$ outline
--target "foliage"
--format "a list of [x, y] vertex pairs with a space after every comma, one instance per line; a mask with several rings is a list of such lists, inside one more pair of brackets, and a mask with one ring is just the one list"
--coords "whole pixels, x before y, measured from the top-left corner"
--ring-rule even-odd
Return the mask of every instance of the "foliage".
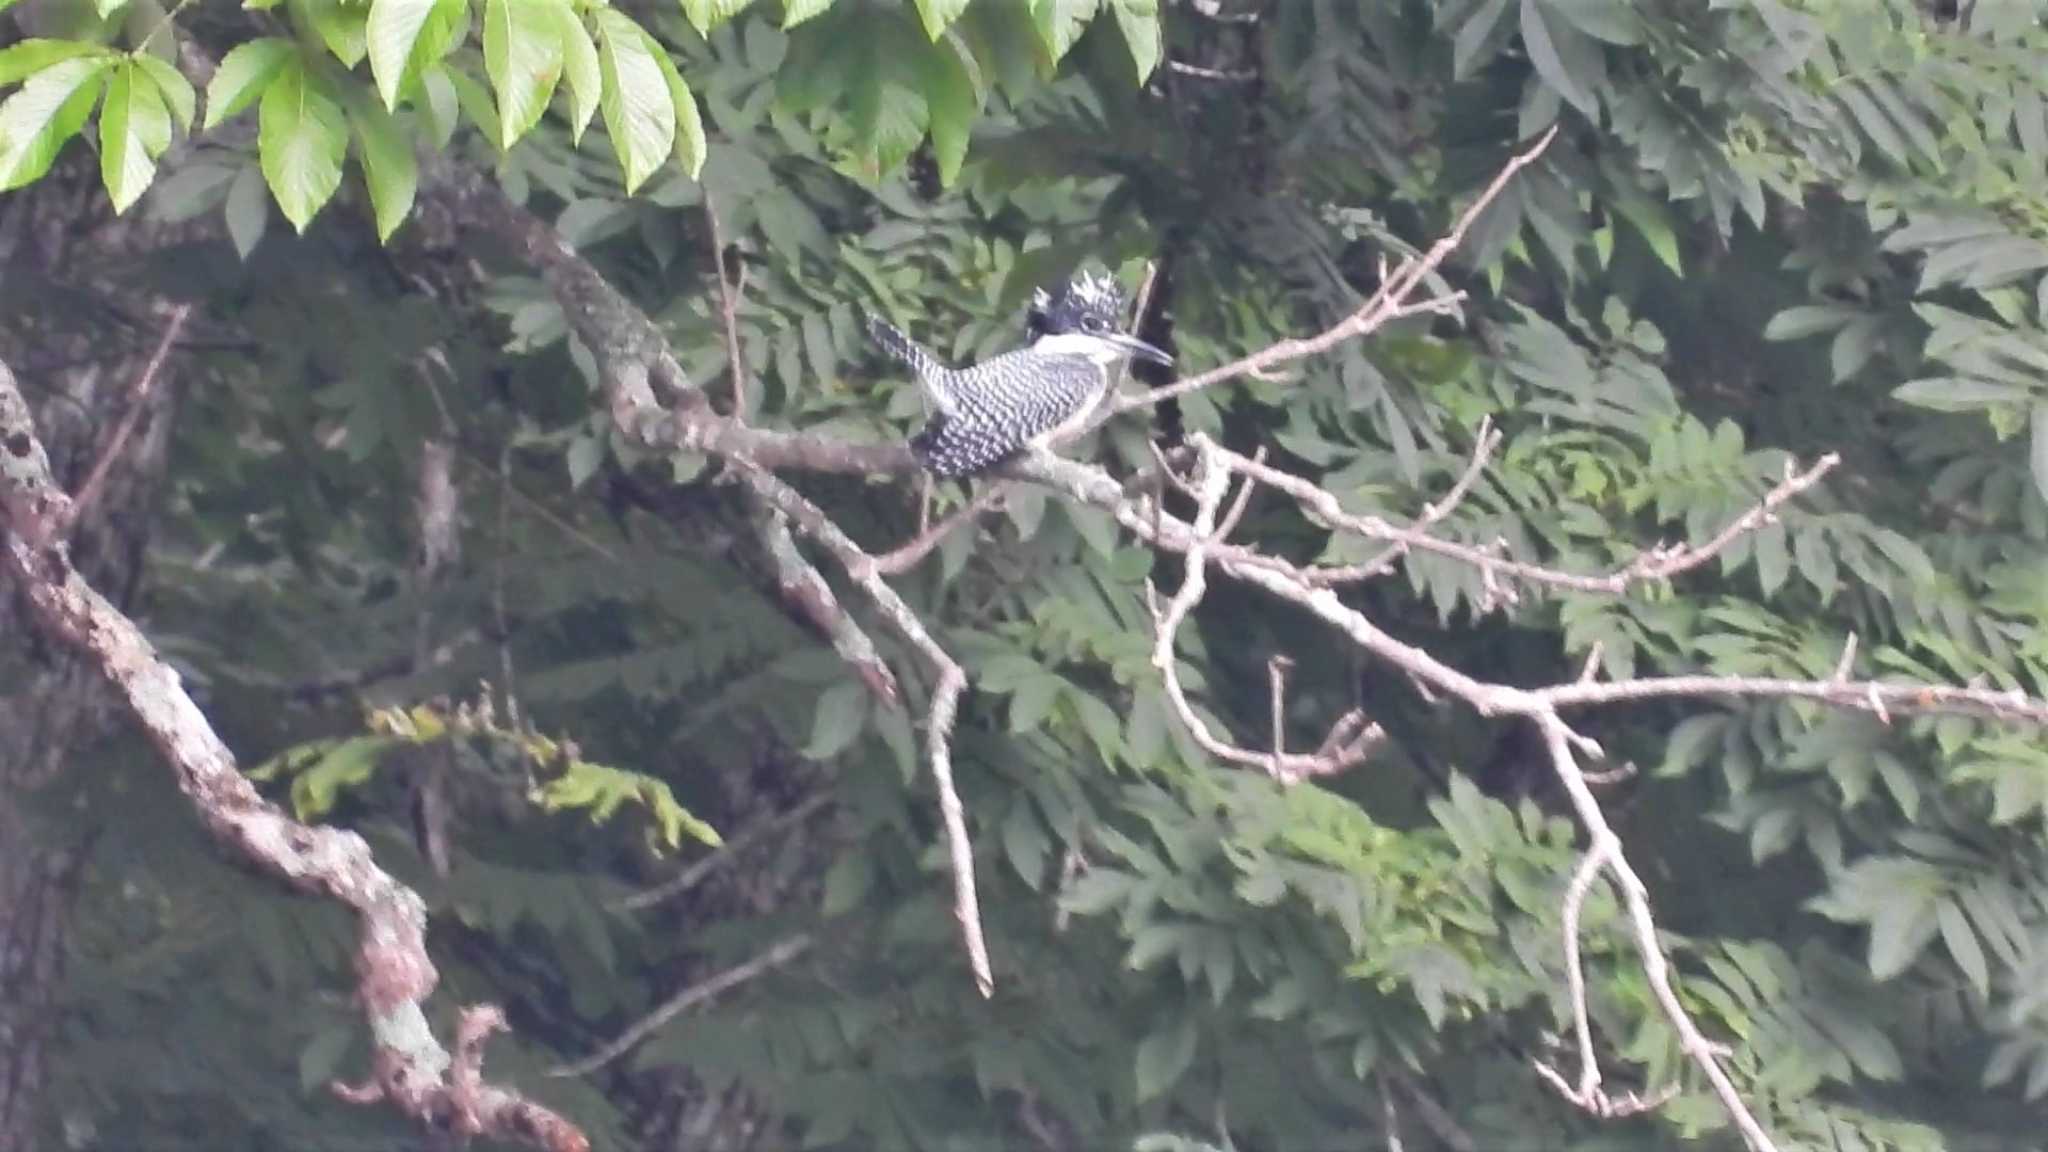
[[[1351, 775], [1289, 790], [1211, 763], [1170, 715], [1151, 665], [1144, 581], [1178, 576], [1100, 516], [1027, 489], [897, 583], [973, 678], [956, 748], [1001, 987], [979, 1002], [958, 958], [914, 730], [783, 611], [736, 498], [703, 459], [646, 460], [613, 436], [591, 356], [534, 270], [476, 251], [479, 284], [422, 291], [364, 238], [423, 244], [414, 201], [436, 164], [478, 164], [651, 313], [707, 390], [743, 368], [755, 424], [877, 441], [909, 430], [920, 401], [864, 348], [859, 309], [892, 315], [959, 361], [1013, 345], [1029, 290], [1090, 258], [1127, 277], [1156, 257], [1179, 360], [1199, 368], [1330, 322], [1372, 291], [1378, 258], [1432, 239], [1520, 141], [1561, 123], [1558, 143], [1482, 217], [1450, 270], [1464, 324], [1413, 322], [1274, 378], [1186, 397], [1180, 425], [1269, 450], [1362, 513], [1406, 519], [1450, 485], [1482, 416], [1508, 432], [1505, 450], [1439, 531], [1571, 568], [1607, 568], [1660, 538], [1703, 540], [1805, 458], [1840, 450], [1844, 475], [1676, 586], [1614, 598], [1532, 594], [1498, 609], [1474, 569], [1417, 553], [1346, 600], [1451, 664], [1519, 684], [1571, 678], [1594, 651], [1607, 670], [1827, 678], [1852, 634], [1861, 671], [2048, 692], [2048, 203], [2048, 44], [2038, 3], [1974, 4], [1966, 26], [1928, 5], [1487, 0], [1203, 6], [1142, 0], [699, 0], [647, 8], [554, 0], [296, 0], [246, 11], [94, 9], [0, 49], [0, 187], [23, 188], [67, 160], [94, 164], [113, 207], [223, 223], [229, 240], [147, 270], [252, 339], [207, 347], [186, 416], [147, 609], [238, 752], [269, 753], [301, 813], [354, 822], [427, 891], [457, 993], [510, 1001], [520, 1036], [490, 1068], [528, 1088], [543, 1060], [585, 1053], [697, 975], [799, 929], [824, 941], [811, 957], [671, 1023], [625, 1062], [559, 1099], [614, 1148], [736, 1085], [777, 1142], [830, 1146], [1319, 1147], [1359, 1144], [1392, 1114], [1408, 1147], [1445, 1146], [1417, 1092], [1481, 1146], [1734, 1147], [1734, 1136], [1657, 1011], [1609, 894], [1587, 907], [1589, 1001], [1611, 1079], [1679, 1094], [1649, 1117], [1595, 1121], [1556, 1099], [1529, 1063], [1573, 1068], [1558, 916], [1575, 840], [1528, 743], [1334, 651], [1291, 611], [1221, 588], [1181, 639], [1186, 683], [1214, 724], [1265, 738], [1267, 656], [1291, 654], [1290, 747], [1355, 703], [1390, 730], [1389, 750]], [[1589, 725], [1634, 777], [1605, 793], [1657, 904], [1685, 996], [1784, 1147], [2026, 1147], [2048, 1082], [2048, 767], [2034, 734], [1965, 719], [1880, 722], [1795, 702], [1644, 704]], [[249, 879], [205, 870], [177, 805], [79, 785], [100, 818], [148, 834], [97, 841], [95, 867], [153, 878], [150, 917], [106, 884], [85, 894], [86, 954], [166, 959], [73, 965], [76, 1064], [51, 1108], [204, 1138], [341, 1148], [386, 1131], [374, 1110], [284, 1108], [358, 1053], [345, 1014], [241, 1048], [235, 1028], [333, 985], [341, 947], [271, 921], [319, 916]], [[463, 797], [453, 873], [431, 880], [400, 824], [407, 758], [452, 748], [515, 784], [513, 803]], [[410, 475], [454, 412], [466, 559], [430, 589], [411, 583]], [[920, 522], [912, 488], [803, 480], [857, 539], [885, 548]], [[724, 880], [628, 915], [618, 901], [671, 873], [658, 852], [718, 841], [691, 811], [737, 835]], [[1241, 530], [1301, 558], [1364, 559], [1280, 501], [1256, 501]], [[494, 679], [564, 740], [415, 703]], [[739, 366], [728, 365], [705, 207], [744, 266]], [[1076, 449], [1127, 474], [1164, 428], [1125, 418]], [[363, 686], [378, 723], [308, 680], [400, 660], [404, 672]], [[831, 818], [737, 843], [812, 793], [831, 796]], [[171, 68], [170, 41], [187, 33], [221, 62], [203, 86]], [[456, 649], [445, 663], [409, 663], [422, 616]], [[177, 1102], [200, 1079], [243, 1086], [204, 1111]], [[271, 202], [304, 238], [265, 234]], [[643, 813], [651, 839], [605, 821]]]

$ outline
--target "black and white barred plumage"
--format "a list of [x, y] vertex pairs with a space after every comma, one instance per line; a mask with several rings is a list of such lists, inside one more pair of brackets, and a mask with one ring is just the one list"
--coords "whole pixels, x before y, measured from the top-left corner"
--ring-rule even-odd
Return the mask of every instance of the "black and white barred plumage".
[[951, 369], [905, 334], [878, 318], [870, 318], [870, 330], [880, 347], [910, 367], [933, 410], [928, 423], [909, 441], [912, 452], [927, 471], [944, 478], [968, 477], [988, 470], [1020, 452], [1056, 439], [1087, 416], [1111, 379], [1112, 366], [1133, 354], [1170, 363], [1162, 352], [1117, 330], [1124, 298], [1114, 279], [1081, 274], [1052, 296], [1041, 289], [1035, 294], [1027, 323], [1030, 345], [963, 370]]

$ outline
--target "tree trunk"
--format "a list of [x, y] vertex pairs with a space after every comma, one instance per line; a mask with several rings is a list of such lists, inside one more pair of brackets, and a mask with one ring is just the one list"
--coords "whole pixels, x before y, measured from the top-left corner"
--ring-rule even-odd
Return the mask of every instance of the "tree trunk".
[[[119, 222], [110, 218], [92, 157], [75, 147], [56, 172], [0, 206], [0, 300], [0, 358], [13, 368], [35, 409], [38, 431], [65, 486], [77, 494], [127, 411], [141, 404], [121, 452], [110, 460], [71, 534], [71, 551], [90, 582], [118, 604], [131, 601], [139, 581], [175, 405], [174, 372], [166, 362], [139, 398], [136, 387], [166, 331], [162, 302], [134, 287], [142, 260], [171, 239], [169, 228], [148, 221], [138, 209]], [[0, 1152], [22, 1152], [53, 1144], [42, 1098], [76, 880], [93, 832], [90, 815], [38, 820], [35, 797], [117, 729], [100, 680], [36, 641], [15, 589], [0, 580], [0, 856]]]

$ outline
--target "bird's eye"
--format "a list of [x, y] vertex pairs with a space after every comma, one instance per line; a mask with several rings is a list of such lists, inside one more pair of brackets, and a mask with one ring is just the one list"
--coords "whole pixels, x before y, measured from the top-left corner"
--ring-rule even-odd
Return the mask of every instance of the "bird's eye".
[[1099, 317], [1089, 316], [1084, 321], [1084, 326], [1086, 330], [1093, 332], [1100, 332], [1104, 330], [1106, 326], [1104, 320]]

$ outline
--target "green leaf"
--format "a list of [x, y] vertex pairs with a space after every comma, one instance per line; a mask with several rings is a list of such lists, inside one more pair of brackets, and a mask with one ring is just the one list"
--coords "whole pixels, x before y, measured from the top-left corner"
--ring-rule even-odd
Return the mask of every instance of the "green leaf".
[[377, 104], [359, 103], [351, 109], [350, 120], [355, 128], [360, 147], [360, 159], [373, 208], [380, 241], [387, 241], [407, 216], [414, 201], [418, 182], [417, 160], [410, 141], [389, 112]]
[[109, 77], [99, 128], [102, 179], [117, 214], [122, 213], [143, 194], [155, 177], [155, 160], [170, 144], [172, 119], [155, 85], [132, 61], [124, 61]]
[[204, 127], [210, 129], [254, 104], [296, 51], [291, 41], [279, 38], [260, 38], [239, 44], [224, 57], [207, 86]]
[[1006, 855], [1021, 879], [1034, 891], [1040, 890], [1044, 883], [1045, 865], [1051, 842], [1042, 822], [1029, 804], [1020, 802], [1012, 806], [1002, 825], [1001, 836]]
[[861, 732], [868, 712], [868, 697], [862, 685], [852, 681], [840, 681], [821, 694], [814, 717], [811, 739], [804, 750], [805, 757], [815, 760], [829, 759], [851, 745]]
[[835, 0], [784, 0], [784, 17], [782, 28], [786, 30], [793, 28], [822, 14], [832, 6]]
[[715, 27], [727, 21], [750, 5], [753, 0], [681, 0], [681, 6], [686, 18], [701, 37], [707, 35]]
[[435, 64], [421, 74], [422, 109], [429, 133], [429, 138], [437, 148], [446, 148], [460, 124], [460, 99], [449, 72], [443, 65]]
[[196, 108], [196, 93], [191, 83], [169, 63], [152, 55], [145, 53], [133, 57], [135, 64], [154, 86], [162, 100], [181, 128], [188, 132], [193, 124]]
[[564, 68], [564, 44], [560, 18], [561, 0], [486, 0], [482, 36], [485, 68], [498, 97], [498, 142], [500, 150], [508, 150], [538, 122], [553, 94]]
[[224, 220], [231, 240], [241, 258], [245, 261], [259, 243], [267, 228], [269, 200], [265, 193], [263, 175], [259, 167], [252, 164], [243, 168], [230, 185], [223, 209]]
[[[1495, 34], [1505, 13], [1508, 0], [1484, 0], [1458, 29], [1453, 42], [1453, 78], [1460, 81], [1468, 79], [1475, 74], [1478, 68], [1489, 62], [1499, 46]], [[1494, 49], [1484, 56], [1480, 53], [1486, 49]]]
[[599, 107], [603, 90], [603, 75], [596, 46], [576, 11], [567, 5], [556, 5], [555, 9], [561, 28], [564, 70], [570, 96], [570, 126], [572, 143], [580, 144], [583, 134]]
[[1599, 45], [1561, 17], [1552, 15], [1543, 0], [1521, 0], [1520, 25], [1524, 45], [1539, 76], [1590, 120], [1598, 120], [1599, 108], [1595, 92], [1605, 81], [1605, 58]]
[[621, 166], [626, 192], [631, 194], [666, 161], [674, 145], [677, 112], [652, 40], [629, 16], [607, 7], [594, 14], [604, 88], [601, 104], [606, 125]]
[[1663, 206], [1641, 195], [1620, 195], [1610, 202], [1615, 211], [1633, 226], [1660, 261], [1675, 275], [1683, 276], [1683, 267], [1677, 239], [1667, 211]]
[[1869, 970], [1876, 980], [1887, 980], [1904, 972], [1934, 938], [1938, 930], [1934, 901], [1926, 899], [1924, 893], [1912, 893], [1910, 897], [1880, 906], [1870, 920]]
[[1189, 1015], [1182, 1016], [1158, 1028], [1140, 1042], [1136, 1054], [1135, 1070], [1138, 1100], [1143, 1102], [1161, 1095], [1172, 1088], [1183, 1076], [1191, 1064], [1197, 1048], [1197, 1033], [1195, 1020]]
[[1107, 0], [1135, 67], [1137, 82], [1142, 86], [1163, 60], [1163, 40], [1158, 0]]
[[1990, 977], [1986, 960], [1975, 931], [1969, 923], [1959, 905], [1952, 899], [1943, 899], [1938, 906], [1937, 917], [1941, 936], [1951, 956], [1970, 981], [1980, 1000], [1988, 1000], [1990, 993]]
[[267, 87], [260, 102], [258, 152], [264, 176], [283, 214], [301, 234], [339, 187], [347, 142], [347, 129], [342, 111], [296, 58], [283, 68]]
[[915, 4], [927, 34], [935, 44], [948, 28], [967, 8], [969, 0], [915, 0]]
[[61, 60], [39, 71], [0, 106], [0, 191], [20, 188], [42, 176], [50, 168], [63, 144], [82, 129], [99, 95], [101, 75], [112, 65], [113, 56], [95, 55]]
[[71, 40], [49, 39], [27, 39], [0, 49], [0, 86], [13, 85], [60, 61], [90, 56], [111, 57], [112, 53], [101, 45]]
[[669, 55], [649, 39], [654, 52], [654, 57], [661, 70], [673, 105], [680, 134], [677, 144], [676, 159], [690, 178], [695, 181], [700, 174], [707, 155], [708, 146], [699, 109], [695, 97], [683, 79]]
[[310, 20], [322, 41], [344, 66], [351, 69], [367, 55], [367, 28], [368, 8], [360, 3], [346, 3], [341, 0], [307, 0]]
[[1057, 64], [1071, 48], [1096, 14], [1099, 0], [1029, 0], [1032, 22], [1053, 63]]
[[952, 38], [931, 46], [925, 55], [924, 92], [929, 112], [929, 127], [933, 151], [943, 187], [951, 187], [958, 175], [966, 153], [973, 123], [981, 111], [981, 97], [970, 71], [971, 59]]
[[850, 76], [850, 121], [857, 146], [871, 164], [870, 176], [878, 178], [895, 170], [921, 142], [930, 121], [915, 32], [898, 22], [877, 19], [866, 24], [868, 64]]
[[396, 110], [415, 47], [437, 5], [436, 0], [371, 0], [366, 27], [367, 54], [377, 90], [387, 110]]

